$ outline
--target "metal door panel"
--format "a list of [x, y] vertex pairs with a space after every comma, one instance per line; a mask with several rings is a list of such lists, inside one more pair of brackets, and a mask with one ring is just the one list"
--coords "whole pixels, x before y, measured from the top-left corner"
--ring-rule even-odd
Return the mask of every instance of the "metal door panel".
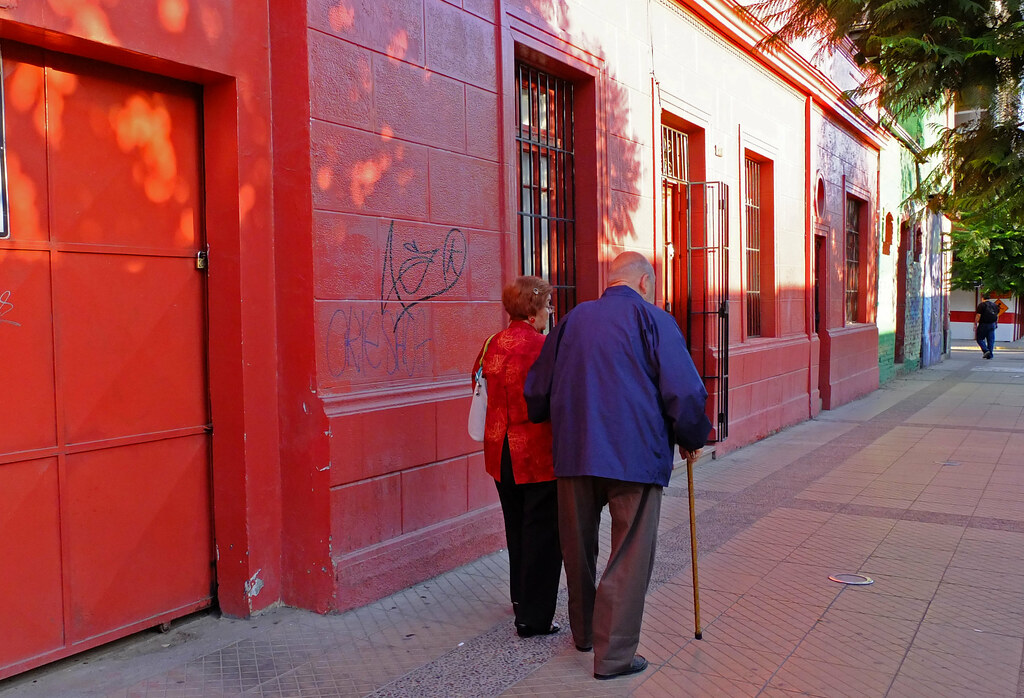
[[0, 392], [4, 406], [3, 426], [0, 430], [0, 464], [4, 459], [4, 455], [32, 449], [54, 448], [57, 441], [54, 384], [49, 253], [45, 251], [0, 249], [0, 366]]
[[205, 279], [193, 260], [202, 243], [198, 90], [191, 86], [2, 41], [4, 100], [12, 237], [0, 241], [0, 393], [7, 412], [0, 428], [0, 571], [5, 592], [0, 604], [0, 678], [211, 604], [213, 569], [209, 468], [209, 427], [205, 367]]
[[15, 44], [3, 44], [4, 114], [7, 148], [8, 199], [10, 208], [11, 238], [17, 241], [46, 241], [49, 237], [49, 229], [46, 134], [47, 115], [44, 94], [43, 51]]
[[3, 592], [0, 596], [0, 626], [3, 630], [0, 645], [0, 667], [59, 648], [63, 645], [63, 610], [61, 576], [61, 547], [58, 502], [57, 458], [0, 464], [0, 574]]
[[181, 84], [112, 67], [92, 64], [84, 71], [81, 61], [57, 56], [47, 69], [47, 89], [61, 94], [61, 108], [51, 121], [50, 175], [54, 240], [69, 242], [98, 243], [189, 250], [197, 246], [199, 226], [198, 117], [195, 91]]
[[203, 369], [202, 278], [191, 258], [62, 253], [55, 274], [55, 297], [61, 314], [55, 320], [60, 341], [57, 353], [64, 377], [62, 382], [67, 442], [79, 443], [207, 424]]
[[202, 434], [68, 455], [65, 492], [68, 541], [67, 565], [71, 591], [69, 641], [76, 642], [176, 609], [200, 605], [211, 598], [211, 535], [208, 472], [208, 435]]

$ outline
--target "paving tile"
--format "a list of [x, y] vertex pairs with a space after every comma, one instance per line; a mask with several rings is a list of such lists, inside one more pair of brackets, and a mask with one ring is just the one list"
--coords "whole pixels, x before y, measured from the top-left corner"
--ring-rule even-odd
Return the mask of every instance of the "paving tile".
[[764, 576], [760, 583], [749, 590], [746, 594], [751, 597], [760, 597], [798, 603], [821, 604], [828, 605], [840, 591], [840, 586], [827, 578], [836, 572], [835, 568], [812, 565], [784, 562], [780, 563]]
[[872, 552], [868, 550], [845, 547], [832, 549], [822, 547], [818, 548], [803, 545], [788, 556], [784, 562], [820, 567], [827, 567], [840, 570], [859, 568]]
[[758, 650], [767, 648], [787, 654], [792, 651], [819, 618], [823, 609], [805, 605], [764, 598], [744, 597], [706, 627], [703, 634], [705, 639], [729, 645]]
[[917, 622], [923, 619], [928, 607], [928, 601], [924, 600], [885, 594], [863, 592], [864, 587], [854, 586], [847, 586], [830, 606], [829, 611], [860, 613]]
[[828, 698], [844, 696], [858, 697], [863, 696], [881, 696], [885, 694], [893, 678], [893, 674], [870, 671], [859, 667], [846, 667], [841, 665], [803, 659], [791, 658], [785, 662], [769, 683], [769, 687]]
[[869, 641], [896, 650], [906, 649], [910, 645], [919, 624], [918, 620], [909, 620], [840, 610], [830, 607], [823, 615], [814, 630], [848, 638]]
[[1005, 544], [987, 543], [976, 541], [965, 541], [957, 550], [951, 561], [950, 565], [972, 569], [1015, 574], [1024, 574], [1024, 544], [1020, 547]]
[[734, 538], [718, 548], [719, 552], [742, 557], [746, 559], [765, 560], [778, 562], [784, 559], [798, 548], [796, 544], [767, 543], [762, 541]]
[[1020, 663], [1005, 665], [975, 658], [912, 648], [908, 654], [899, 673], [906, 678], [940, 683], [960, 687], [966, 692], [976, 690], [1002, 695], [1013, 695], [1017, 688]]
[[913, 642], [912, 648], [957, 655], [963, 657], [989, 661], [999, 664], [1012, 664], [1019, 663], [1024, 649], [1024, 639], [990, 632], [981, 632], [974, 629], [927, 621], [921, 624]]
[[865, 638], [850, 638], [838, 633], [825, 631], [815, 628], [808, 635], [796, 648], [790, 657], [796, 659], [824, 662], [879, 672], [895, 673], [904, 657], [905, 651], [885, 645], [881, 645]]
[[645, 626], [642, 630], [637, 652], [647, 658], [650, 662], [660, 665], [667, 662], [686, 647], [689, 643], [694, 642], [694, 632], [695, 628], [692, 615], [688, 620], [688, 625], [682, 625], [669, 632], [663, 632], [658, 629], [649, 628], [645, 619]]
[[583, 698], [589, 696], [626, 696], [630, 688], [639, 685], [640, 679], [628, 679], [600, 682], [593, 679], [593, 655], [581, 653], [572, 650], [553, 658], [535, 671], [507, 688], [501, 695], [508, 696], [558, 696]]
[[736, 679], [684, 670], [669, 666], [665, 666], [654, 672], [638, 687], [630, 695], [638, 697], [662, 698], [666, 696], [695, 697], [713, 696], [727, 698], [742, 698], [748, 696], [752, 698], [760, 693], [762, 685], [744, 682]]
[[[692, 580], [683, 578], [663, 584], [649, 594], [645, 606], [644, 629], [649, 629], [670, 634], [689, 635], [693, 632], [694, 605]], [[706, 625], [730, 608], [740, 599], [742, 595], [705, 588], [701, 583], [698, 587], [702, 622]]]
[[885, 576], [891, 576], [933, 581], [941, 580], [946, 566], [877, 556], [873, 555], [864, 562], [859, 571], [872, 577]]
[[725, 644], [714, 640], [705, 640], [690, 642], [666, 663], [670, 667], [705, 674], [709, 674], [761, 685], [768, 681], [785, 659], [786, 655], [773, 651], [768, 647], [758, 650], [745, 647]]
[[[925, 617], [926, 622], [942, 623], [980, 631], [996, 633], [1016, 637], [1024, 637], [1024, 613], [994, 607], [991, 600], [977, 594], [974, 594], [967, 598], [947, 596], [942, 601], [933, 601], [930, 605]], [[982, 590], [984, 591], [995, 592], [1000, 590]]]
[[[901, 673], [897, 675], [896, 679], [887, 695], [896, 698], [964, 698], [965, 694], [964, 687], [952, 684], [909, 678]], [[973, 687], [968, 695], [979, 698], [1004, 698], [1008, 694], [1000, 693], [988, 693]]]
[[776, 564], [770, 561], [766, 563], [760, 560], [753, 560], [740, 556], [716, 552], [703, 555], [698, 559], [698, 584], [701, 589], [710, 589], [729, 593], [742, 594], [760, 582], [764, 576]]
[[942, 582], [982, 588], [1010, 591], [1016, 591], [1024, 589], [1024, 575], [954, 566], [950, 566], [945, 571]]
[[964, 528], [957, 526], [950, 526], [912, 521], [898, 521], [882, 543], [897, 545], [908, 545], [923, 548], [933, 548], [954, 551], [964, 535]]
[[934, 565], [944, 567], [948, 565], [953, 557], [954, 551], [947, 549], [918, 546], [908, 543], [892, 543], [888, 538], [877, 546], [871, 554], [876, 558], [888, 558], [915, 563], [923, 563], [927, 565]]

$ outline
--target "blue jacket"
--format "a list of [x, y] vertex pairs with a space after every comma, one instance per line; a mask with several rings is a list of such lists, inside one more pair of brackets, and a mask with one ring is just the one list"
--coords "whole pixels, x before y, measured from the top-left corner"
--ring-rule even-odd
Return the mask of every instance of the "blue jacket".
[[566, 315], [546, 338], [542, 351], [527, 377], [524, 393], [531, 422], [552, 419], [555, 476], [588, 476], [667, 486], [672, 470], [675, 443], [690, 451], [703, 447], [712, 426], [704, 413], [707, 394], [686, 347], [679, 326], [670, 314], [644, 301], [638, 293], [626, 286], [611, 286], [598, 300], [582, 303]]

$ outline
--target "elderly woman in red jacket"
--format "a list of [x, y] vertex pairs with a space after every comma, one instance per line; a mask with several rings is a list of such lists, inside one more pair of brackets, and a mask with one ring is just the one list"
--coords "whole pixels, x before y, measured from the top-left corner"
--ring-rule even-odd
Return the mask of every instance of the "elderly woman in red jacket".
[[487, 402], [484, 443], [485, 469], [495, 480], [504, 519], [510, 563], [510, 594], [515, 614], [516, 631], [520, 637], [552, 634], [560, 629], [553, 619], [562, 561], [558, 536], [556, 483], [553, 470], [551, 422], [534, 424], [529, 421], [523, 391], [527, 373], [539, 354], [544, 343], [544, 332], [552, 313], [550, 284], [536, 276], [521, 276], [503, 289], [502, 302], [511, 320], [507, 328], [493, 336], [477, 358], [473, 368], [482, 365], [487, 384]]

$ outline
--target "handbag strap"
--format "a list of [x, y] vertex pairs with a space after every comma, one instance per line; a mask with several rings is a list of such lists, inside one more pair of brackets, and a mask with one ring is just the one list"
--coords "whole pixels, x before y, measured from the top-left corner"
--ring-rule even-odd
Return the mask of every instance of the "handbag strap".
[[481, 352], [480, 359], [477, 370], [473, 373], [479, 373], [482, 369], [484, 358], [486, 354], [487, 349], [491, 341], [496, 335], [498, 333], [495, 333], [488, 337], [484, 344]]

